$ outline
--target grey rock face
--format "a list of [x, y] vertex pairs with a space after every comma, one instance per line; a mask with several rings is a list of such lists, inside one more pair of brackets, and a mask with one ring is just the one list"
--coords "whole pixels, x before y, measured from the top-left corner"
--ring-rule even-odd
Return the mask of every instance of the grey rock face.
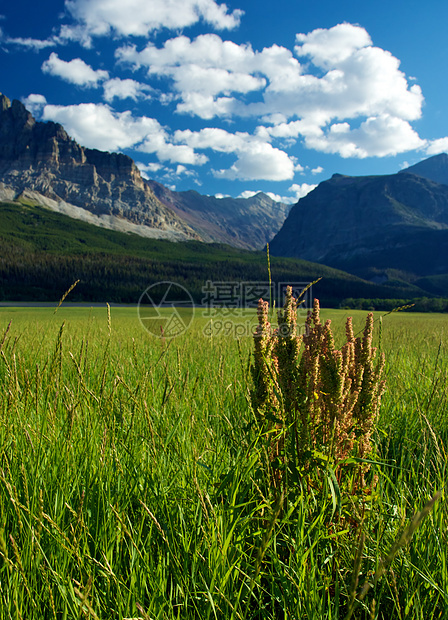
[[265, 194], [261, 192], [249, 198], [233, 198], [229, 197], [219, 198], [201, 195], [195, 191], [174, 192], [154, 181], [147, 181], [160, 201], [174, 211], [207, 241], [218, 241], [245, 249], [262, 249], [272, 238], [281, 227], [288, 213], [290, 206], [275, 201]]
[[188, 239], [225, 243], [247, 249], [262, 249], [280, 228], [290, 207], [274, 201], [262, 192], [248, 199], [218, 198], [201, 195], [195, 191], [173, 192], [157, 182], [143, 179], [133, 160], [125, 155], [84, 148], [71, 138], [61, 125], [51, 122], [37, 122], [19, 100], [12, 101], [0, 93], [0, 180], [9, 193], [13, 190], [16, 198], [31, 198], [43, 206], [68, 213], [77, 218], [86, 219], [88, 211], [104, 223], [114, 221], [114, 228], [129, 230], [128, 222], [133, 225], [132, 231], [145, 236], [155, 236], [158, 229], [161, 237], [177, 240]]
[[5, 96], [0, 95], [0, 180], [7, 186], [14, 189], [18, 198], [23, 192], [32, 191], [43, 196], [42, 204], [48, 207], [48, 199], [59, 201], [85, 209], [97, 216], [108, 215], [123, 219], [136, 224], [175, 233], [181, 238], [199, 239], [198, 235], [172, 211], [160, 202], [142, 178], [132, 159], [122, 154], [108, 153], [82, 147], [70, 138], [62, 126], [51, 122], [45, 123], [37, 122], [21, 103], [15, 100], [11, 103]]

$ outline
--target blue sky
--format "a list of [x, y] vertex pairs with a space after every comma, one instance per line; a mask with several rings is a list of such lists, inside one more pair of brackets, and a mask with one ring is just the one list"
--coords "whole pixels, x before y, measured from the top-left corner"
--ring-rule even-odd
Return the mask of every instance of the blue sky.
[[382, 0], [365, 3], [355, 0], [323, 0], [319, 2], [296, 0], [228, 0], [226, 4], [216, 0], [48, 0], [42, 2], [0, 0], [0, 92], [25, 103], [38, 120], [58, 121], [83, 146], [127, 153], [137, 162], [143, 174], [177, 190], [195, 189], [203, 194], [245, 196], [260, 190], [291, 204], [334, 172], [353, 175], [393, 173], [428, 156], [448, 151], [448, 1]]

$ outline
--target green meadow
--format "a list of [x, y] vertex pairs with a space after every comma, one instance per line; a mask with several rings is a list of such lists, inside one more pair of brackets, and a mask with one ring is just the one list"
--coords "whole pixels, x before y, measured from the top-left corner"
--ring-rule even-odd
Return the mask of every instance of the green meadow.
[[[135, 308], [74, 308], [63, 305], [55, 312], [54, 308], [0, 308], [0, 619], [205, 619], [277, 620], [366, 618], [428, 620], [448, 617], [448, 511], [446, 497], [448, 434], [448, 340], [446, 315], [399, 312], [382, 317], [375, 312], [375, 344], [384, 352], [386, 384], [375, 433], [370, 475], [379, 479], [373, 491], [355, 499], [346, 490], [327, 486], [324, 473], [317, 471], [312, 482], [295, 481], [282, 511], [273, 500], [265, 467], [265, 439], [260, 433], [250, 404], [252, 337], [238, 318], [218, 314], [211, 323], [198, 309], [188, 330], [173, 339], [155, 336], [143, 328]], [[323, 309], [322, 316], [332, 320], [336, 342], [343, 340], [346, 316], [353, 316], [355, 332], [363, 329], [366, 312]], [[254, 315], [244, 317], [243, 324], [257, 324]]]

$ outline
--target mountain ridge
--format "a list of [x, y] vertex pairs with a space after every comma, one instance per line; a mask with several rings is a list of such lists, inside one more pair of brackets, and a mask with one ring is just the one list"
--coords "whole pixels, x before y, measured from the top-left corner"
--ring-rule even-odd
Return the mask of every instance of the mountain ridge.
[[409, 173], [424, 177], [437, 183], [448, 185], [448, 153], [442, 153], [426, 159], [418, 163], [404, 169], [399, 173]]
[[[137, 167], [130, 157], [117, 153], [108, 153], [80, 146], [67, 133], [61, 125], [51, 122], [45, 123], [37, 122], [18, 100], [9, 101], [4, 95], [0, 95], [0, 180], [5, 186], [14, 190], [18, 199], [25, 193], [34, 192], [33, 199], [43, 196], [42, 205], [51, 208], [51, 200], [87, 210], [97, 217], [105, 215], [143, 225], [153, 229], [161, 229], [164, 233], [173, 232], [175, 237], [186, 238], [199, 238], [196, 233], [156, 199], [149, 187], [145, 185]], [[132, 203], [132, 210], [127, 206]]]
[[[70, 137], [62, 126], [56, 123], [36, 121], [22, 103], [16, 100], [11, 101], [0, 93], [0, 183], [3, 183], [2, 194], [10, 200], [13, 195], [15, 200], [30, 200], [73, 217], [102, 226], [152, 237], [160, 236], [174, 241], [194, 239], [210, 242], [222, 242], [248, 249], [261, 249], [279, 228], [287, 215], [288, 206], [275, 202], [265, 195], [259, 195], [259, 199], [219, 199], [198, 194], [193, 201], [187, 199], [188, 192], [174, 192], [153, 181], [144, 179], [134, 161], [125, 154], [111, 153], [83, 147]], [[154, 186], [163, 197], [169, 196], [169, 200], [160, 200], [153, 191]]]
[[443, 288], [448, 272], [448, 154], [439, 154], [392, 175], [351, 176], [336, 174], [322, 183], [290, 209], [261, 192], [249, 198], [204, 196], [193, 190], [176, 192], [153, 180], [145, 179], [132, 159], [124, 154], [104, 152], [79, 146], [58, 123], [38, 123], [20, 102], [0, 95], [0, 199], [23, 204], [37, 204], [96, 226], [171, 241], [193, 240], [210, 243], [225, 243], [244, 250], [262, 249], [269, 242], [272, 256], [296, 257], [338, 269], [373, 282], [401, 280], [412, 286], [414, 282], [430, 281], [430, 286]]
[[335, 174], [330, 179], [319, 184], [315, 189], [293, 206], [284, 224], [269, 245], [272, 255], [298, 257], [342, 269], [364, 278], [377, 277], [380, 270], [387, 279], [387, 271], [397, 269], [408, 273], [408, 278], [448, 273], [448, 185], [436, 182], [430, 178], [446, 168], [448, 173], [448, 155], [442, 154], [395, 174], [387, 175], [353, 177]]
[[146, 181], [158, 199], [164, 204], [171, 209], [201, 235], [202, 239], [210, 243], [218, 239], [222, 242], [244, 249], [261, 249], [272, 239], [272, 230], [279, 230], [289, 212], [289, 206], [273, 200], [262, 191], [249, 198], [241, 198], [206, 196], [200, 194], [194, 190], [175, 192], [152, 180]]

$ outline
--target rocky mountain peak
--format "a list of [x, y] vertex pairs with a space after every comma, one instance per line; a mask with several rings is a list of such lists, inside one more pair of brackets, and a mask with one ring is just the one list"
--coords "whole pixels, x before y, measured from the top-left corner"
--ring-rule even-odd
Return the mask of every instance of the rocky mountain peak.
[[424, 160], [401, 171], [403, 173], [415, 174], [440, 184], [448, 185], [448, 153], [442, 153]]
[[129, 230], [145, 236], [159, 236], [174, 239], [198, 239], [209, 242], [222, 242], [248, 249], [262, 248], [281, 227], [289, 208], [261, 193], [248, 199], [218, 198], [211, 196], [204, 196], [192, 190], [185, 192], [174, 192], [155, 182], [143, 179], [137, 166], [130, 157], [119, 153], [110, 153], [83, 147], [70, 137], [61, 125], [53, 122], [37, 122], [20, 101], [11, 101], [0, 93], [0, 196], [22, 197], [91, 222], [91, 215], [101, 219], [101, 225]]
[[9, 99], [1, 93], [0, 94], [0, 112], [2, 112], [7, 109], [11, 107], [11, 103]]
[[446, 273], [448, 269], [448, 185], [431, 179], [429, 175], [436, 178], [436, 172], [442, 173], [448, 163], [448, 156], [444, 155], [424, 161], [397, 174], [355, 177], [336, 175], [320, 184], [293, 206], [283, 226], [269, 245], [272, 255], [297, 257], [339, 268], [367, 278], [373, 269], [396, 269], [419, 273]]
[[0, 95], [0, 180], [17, 199], [24, 194], [31, 195], [34, 201], [57, 210], [62, 203], [66, 211], [74, 217], [82, 216], [81, 211], [87, 211], [109, 223], [113, 220], [114, 226], [120, 228], [120, 220], [159, 231], [161, 236], [173, 235], [173, 239], [199, 239], [198, 235], [173, 212], [160, 202], [143, 180], [137, 167], [131, 158], [122, 154], [104, 152], [83, 147], [70, 137], [61, 125], [53, 122], [37, 122], [21, 102]]
[[167, 206], [174, 211], [199, 233], [202, 239], [206, 241], [220, 241], [243, 249], [262, 249], [282, 225], [289, 211], [289, 206], [280, 202], [276, 202], [261, 192], [249, 198], [240, 198], [208, 196], [202, 195], [194, 190], [175, 192], [154, 181], [146, 181], [159, 199]]

